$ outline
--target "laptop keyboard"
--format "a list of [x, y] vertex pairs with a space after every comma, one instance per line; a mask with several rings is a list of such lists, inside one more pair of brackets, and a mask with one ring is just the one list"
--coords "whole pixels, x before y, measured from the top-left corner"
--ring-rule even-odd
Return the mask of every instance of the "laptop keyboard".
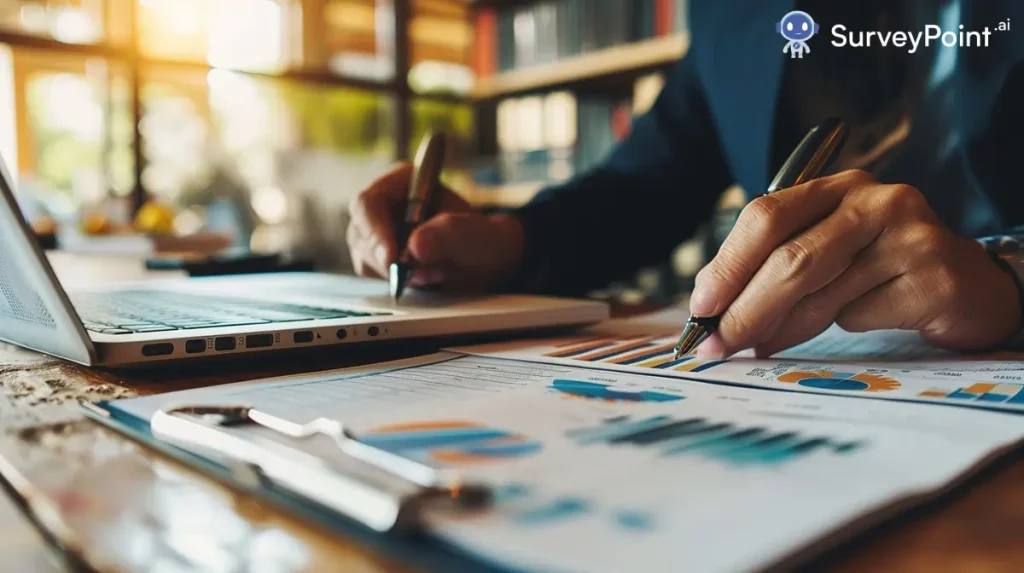
[[88, 331], [107, 334], [125, 334], [276, 323], [294, 322], [318, 319], [331, 319], [391, 315], [387, 312], [369, 312], [285, 303], [278, 303], [220, 296], [196, 295], [175, 292], [147, 291], [121, 291], [97, 294], [77, 294], [73, 296], [73, 303]]

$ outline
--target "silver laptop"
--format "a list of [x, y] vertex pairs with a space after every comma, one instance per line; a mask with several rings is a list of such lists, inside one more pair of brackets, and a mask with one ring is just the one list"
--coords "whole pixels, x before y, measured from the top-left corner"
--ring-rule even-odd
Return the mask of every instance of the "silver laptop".
[[386, 281], [313, 273], [288, 273], [154, 281], [99, 291], [81, 291], [59, 282], [15, 203], [8, 173], [0, 161], [0, 327], [0, 339], [86, 365], [117, 366], [277, 351], [306, 347], [336, 346], [342, 352], [347, 345], [400, 339], [505, 332], [593, 323], [607, 318], [608, 308], [604, 303], [544, 297], [507, 295], [470, 298], [445, 296], [413, 291], [404, 296], [399, 306], [392, 303]]

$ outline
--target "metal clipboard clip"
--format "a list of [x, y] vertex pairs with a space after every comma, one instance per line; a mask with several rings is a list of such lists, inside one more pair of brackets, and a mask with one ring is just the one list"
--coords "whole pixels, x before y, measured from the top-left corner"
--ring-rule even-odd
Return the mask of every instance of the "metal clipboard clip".
[[[221, 462], [232, 471], [234, 477], [248, 487], [268, 486], [285, 490], [317, 505], [357, 521], [379, 532], [422, 529], [421, 511], [428, 506], [457, 511], [481, 509], [491, 502], [491, 490], [484, 485], [463, 483], [458, 476], [361, 442], [339, 421], [320, 417], [305, 424], [295, 423], [246, 406], [190, 406], [158, 411], [151, 419], [151, 432], [158, 439], [186, 450]], [[333, 441], [341, 455], [338, 460], [329, 461], [305, 451], [259, 435], [244, 435], [230, 428], [247, 425], [269, 429], [284, 437], [301, 440], [319, 436]]]

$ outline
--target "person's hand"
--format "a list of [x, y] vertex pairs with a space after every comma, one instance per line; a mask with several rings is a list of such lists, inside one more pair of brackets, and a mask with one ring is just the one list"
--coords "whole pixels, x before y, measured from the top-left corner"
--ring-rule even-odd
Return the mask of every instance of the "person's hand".
[[[462, 292], [481, 292], [498, 284], [521, 266], [523, 255], [523, 228], [515, 217], [508, 215], [484, 215], [473, 210], [467, 202], [445, 187], [441, 193], [439, 213], [414, 230], [408, 241], [408, 250], [417, 265], [409, 281], [413, 287], [437, 286], [446, 290]], [[403, 217], [412, 168], [407, 162], [398, 165], [353, 199], [349, 207], [350, 223], [347, 232], [347, 240], [356, 272], [363, 276], [387, 277], [389, 265], [400, 256], [404, 245], [397, 245], [396, 228]]]
[[758, 356], [767, 356], [816, 336], [834, 322], [847, 331], [858, 332], [881, 329], [917, 330], [935, 345], [962, 350], [980, 349], [1002, 342], [1017, 330], [1020, 320], [1020, 297], [1014, 279], [991, 260], [977, 241], [955, 235], [940, 222], [919, 191], [908, 185], [883, 185], [863, 171], [848, 171], [760, 197], [747, 206], [715, 258], [698, 274], [689, 309], [696, 315], [722, 315], [719, 330], [698, 348], [700, 356], [725, 356], [753, 346]]

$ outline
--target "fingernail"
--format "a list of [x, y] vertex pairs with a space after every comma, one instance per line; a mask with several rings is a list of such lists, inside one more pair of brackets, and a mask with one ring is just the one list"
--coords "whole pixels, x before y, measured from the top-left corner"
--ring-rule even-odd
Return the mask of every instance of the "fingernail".
[[690, 312], [693, 314], [708, 316], [715, 312], [717, 305], [713, 290], [707, 283], [703, 282], [697, 285], [691, 295], [690, 300]]
[[386, 247], [383, 245], [377, 245], [374, 250], [374, 254], [377, 259], [382, 266], [385, 266], [389, 264]]

